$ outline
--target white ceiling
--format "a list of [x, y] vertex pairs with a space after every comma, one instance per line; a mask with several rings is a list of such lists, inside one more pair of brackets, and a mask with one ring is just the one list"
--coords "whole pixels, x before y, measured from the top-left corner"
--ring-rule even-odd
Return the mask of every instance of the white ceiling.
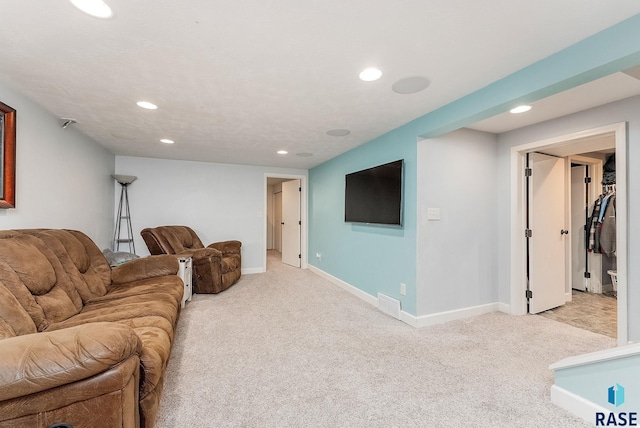
[[[3, 0], [0, 5], [0, 79], [44, 106], [55, 115], [79, 120], [68, 131], [85, 133], [118, 155], [126, 155], [301, 168], [309, 168], [357, 146], [640, 12], [638, 0], [540, 0], [535, 2], [447, 0], [406, 0], [399, 2], [376, 0], [273, 1], [167, 0], [106, 0], [117, 14], [112, 20], [98, 20], [76, 10], [68, 0]], [[417, 94], [401, 95], [390, 90], [394, 81], [411, 76], [426, 76], [432, 81], [429, 88]], [[374, 65], [385, 73], [378, 82], [363, 83], [356, 77], [363, 68]], [[157, 111], [144, 111], [134, 104], [143, 99], [160, 105]], [[330, 137], [325, 132], [339, 127], [352, 131], [347, 137]], [[171, 138], [177, 142], [171, 146], [160, 143], [159, 138]], [[309, 158], [294, 155], [301, 152], [314, 153]], [[276, 155], [279, 149], [289, 150], [289, 155]]]

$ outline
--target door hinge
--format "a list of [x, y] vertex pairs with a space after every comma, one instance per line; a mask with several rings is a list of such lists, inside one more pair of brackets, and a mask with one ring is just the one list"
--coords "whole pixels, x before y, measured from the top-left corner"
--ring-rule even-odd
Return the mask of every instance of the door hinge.
[[532, 236], [532, 230], [530, 229], [526, 229], [525, 232], [525, 237], [527, 238], [531, 238]]
[[299, 254], [299, 259], [301, 259], [301, 254]]
[[299, 187], [299, 192], [301, 192], [301, 187]]
[[299, 221], [299, 225], [301, 225], [301, 221]]
[[532, 169], [530, 168], [525, 168], [525, 177], [531, 177], [532, 175]]
[[592, 180], [591, 177], [585, 177], [584, 181], [586, 184], [591, 183]]
[[526, 297], [527, 299], [531, 299], [533, 295], [531, 290], [526, 290]]
[[584, 278], [591, 278], [591, 276], [590, 272], [584, 272]]

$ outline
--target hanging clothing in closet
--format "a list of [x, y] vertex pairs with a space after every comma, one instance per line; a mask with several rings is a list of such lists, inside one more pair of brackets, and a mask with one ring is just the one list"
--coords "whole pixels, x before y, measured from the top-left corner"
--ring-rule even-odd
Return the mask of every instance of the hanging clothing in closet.
[[595, 202], [591, 216], [589, 217], [586, 230], [589, 232], [588, 241], [588, 250], [591, 252], [601, 253], [611, 257], [615, 255], [616, 249], [616, 238], [615, 189], [602, 194]]
[[601, 227], [600, 242], [601, 252], [610, 257], [614, 256], [616, 251], [616, 219], [615, 208], [616, 196], [614, 192], [609, 198], [601, 223]]
[[586, 233], [589, 233], [586, 240], [588, 251], [599, 253], [612, 257], [616, 255], [616, 154], [612, 153], [607, 159], [603, 167], [603, 175], [602, 180], [603, 192], [594, 203], [593, 207], [593, 211], [587, 221]]

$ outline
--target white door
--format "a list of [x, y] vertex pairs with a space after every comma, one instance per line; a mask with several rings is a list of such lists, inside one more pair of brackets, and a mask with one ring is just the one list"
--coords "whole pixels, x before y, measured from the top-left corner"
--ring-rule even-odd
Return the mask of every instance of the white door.
[[282, 252], [282, 192], [274, 193], [274, 247], [278, 252]]
[[531, 295], [529, 302], [529, 313], [537, 313], [565, 304], [565, 280], [566, 276], [565, 247], [566, 228], [565, 223], [565, 163], [564, 159], [532, 152], [529, 165], [532, 170], [532, 174], [529, 180], [529, 227], [533, 237], [528, 238], [529, 246], [529, 288]]
[[301, 227], [300, 223], [301, 219], [300, 201], [301, 197], [300, 186], [300, 179], [287, 181], [282, 183], [282, 262], [296, 267], [300, 267], [301, 245]]
[[587, 198], [585, 179], [587, 175], [587, 167], [583, 165], [571, 167], [571, 226], [570, 230], [571, 248], [572, 288], [582, 291], [586, 291], [586, 279], [584, 275], [586, 271], [586, 260], [587, 254], [586, 250], [585, 237], [586, 212]]

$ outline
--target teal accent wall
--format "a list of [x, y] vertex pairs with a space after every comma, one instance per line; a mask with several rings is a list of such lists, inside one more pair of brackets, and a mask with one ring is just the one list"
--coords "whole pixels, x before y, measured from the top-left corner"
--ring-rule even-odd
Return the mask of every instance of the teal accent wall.
[[[379, 292], [400, 300], [404, 311], [414, 315], [416, 311], [416, 176], [417, 170], [416, 159], [417, 143], [415, 131], [412, 127], [402, 127], [327, 162], [309, 171], [309, 263], [375, 297]], [[404, 158], [404, 210], [402, 227], [348, 223], [344, 222], [344, 195], [346, 174]], [[406, 284], [407, 291], [406, 296], [400, 296], [400, 283]], [[316, 253], [322, 253], [321, 260], [316, 258]]]
[[[380, 292], [400, 300], [404, 311], [416, 316], [425, 315], [416, 311], [416, 296], [427, 291], [419, 289], [426, 279], [416, 276], [416, 242], [417, 172], [420, 167], [417, 158], [417, 138], [432, 138], [504, 112], [517, 104], [535, 101], [605, 76], [640, 64], [640, 14], [638, 14], [470, 94], [408, 123], [382, 136], [318, 166], [309, 171], [309, 263], [330, 274], [374, 296]], [[344, 222], [344, 174], [395, 160], [405, 158], [404, 225], [403, 229], [348, 224]], [[407, 296], [399, 296], [400, 282], [407, 284]], [[322, 254], [321, 261], [314, 256], [317, 252]], [[441, 257], [456, 257], [449, 254]]]

